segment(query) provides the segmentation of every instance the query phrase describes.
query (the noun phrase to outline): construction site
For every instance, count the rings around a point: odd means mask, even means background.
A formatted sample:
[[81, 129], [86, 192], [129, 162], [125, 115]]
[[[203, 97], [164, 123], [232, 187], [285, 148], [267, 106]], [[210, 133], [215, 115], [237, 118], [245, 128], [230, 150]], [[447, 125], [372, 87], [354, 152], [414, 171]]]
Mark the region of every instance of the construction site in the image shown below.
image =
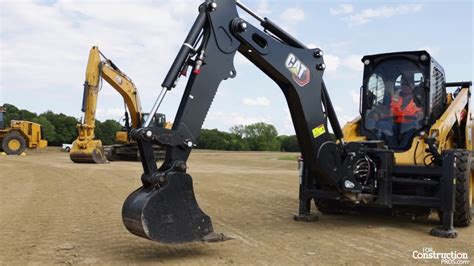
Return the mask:
[[[314, 44], [309, 45], [289, 32], [297, 29], [285, 19], [304, 20], [304, 10], [289, 6], [280, 17], [282, 24], [262, 15], [270, 14], [270, 8], [234, 0], [206, 0], [195, 7], [193, 22], [186, 17], [186, 27], [175, 55], [160, 78], [159, 88], [153, 96], [129, 76], [142, 76], [137, 70], [115, 60], [95, 44], [90, 45], [81, 88], [71, 97], [80, 113], [68, 116], [73, 101], [42, 103], [29, 98], [20, 103], [8, 90], [0, 108], [0, 228], [0, 264], [260, 264], [290, 265], [299, 264], [437, 264], [462, 265], [471, 263], [474, 255], [474, 138], [474, 105], [472, 99], [472, 60], [461, 69], [432, 47], [381, 51], [380, 47], [363, 55], [356, 54], [358, 65], [345, 62]], [[442, 8], [420, 4], [394, 5], [374, 9], [348, 4], [329, 7], [329, 15], [340, 18], [349, 30], [377, 20], [400, 16], [420, 20], [420, 10]], [[239, 67], [243, 67], [242, 74], [247, 74], [250, 66], [282, 93], [276, 108], [273, 96], [257, 96], [255, 89], [236, 103], [226, 84], [240, 79]], [[78, 28], [93, 17], [82, 16], [74, 3], [53, 2], [44, 3], [4, 4], [14, 15], [2, 15], [2, 20], [10, 21], [15, 14], [26, 19], [35, 16], [15, 13], [20, 6], [51, 12], [72, 12], [66, 17]], [[352, 95], [352, 105], [341, 107], [351, 101], [330, 87], [353, 79], [357, 73], [359, 81], [342, 94]], [[100, 105], [110, 105], [111, 94], [123, 103], [120, 115], [113, 118]], [[15, 65], [1, 63], [7, 77], [0, 86], [23, 86], [14, 82]], [[286, 116], [265, 117], [258, 113], [285, 107]], [[24, 34], [20, 29], [8, 27], [6, 37]], [[241, 113], [227, 113], [218, 110], [233, 106], [242, 108]], [[225, 100], [212, 109], [216, 96], [224, 96]], [[246, 84], [260, 84], [252, 73]], [[189, 8], [178, 4], [175, 13]], [[12, 102], [39, 112], [18, 108]], [[472, 59], [472, 48], [464, 57]], [[287, 119], [284, 125], [275, 119]], [[463, 2], [452, 8], [465, 7]], [[55, 105], [61, 113], [52, 111]]]
[[[196, 151], [189, 159], [189, 170], [193, 172], [194, 188], [198, 202], [203, 210], [212, 217], [215, 231], [233, 238], [224, 242], [177, 245], [158, 244], [129, 234], [123, 226], [120, 213], [123, 200], [134, 186], [139, 186], [140, 164], [132, 162], [115, 162], [111, 164], [96, 164], [89, 167], [72, 163], [67, 154], [54, 147], [24, 156], [1, 156], [3, 170], [1, 174], [0, 198], [2, 203], [0, 225], [3, 229], [0, 238], [0, 261], [4, 264], [25, 264], [33, 262], [43, 264], [277, 264], [364, 264], [368, 261], [391, 265], [394, 261], [408, 264], [413, 263], [412, 253], [428, 246], [437, 251], [457, 250], [473, 254], [474, 227], [458, 229], [459, 237], [453, 240], [435, 239], [425, 232], [439, 222], [435, 214], [427, 220], [413, 220], [409, 217], [394, 217], [377, 214], [327, 215], [319, 214], [319, 220], [311, 223], [300, 223], [292, 220], [297, 205], [298, 181], [296, 160], [279, 160], [281, 153]], [[5, 179], [14, 174], [15, 180]], [[420, 260], [425, 263], [430, 260]]]

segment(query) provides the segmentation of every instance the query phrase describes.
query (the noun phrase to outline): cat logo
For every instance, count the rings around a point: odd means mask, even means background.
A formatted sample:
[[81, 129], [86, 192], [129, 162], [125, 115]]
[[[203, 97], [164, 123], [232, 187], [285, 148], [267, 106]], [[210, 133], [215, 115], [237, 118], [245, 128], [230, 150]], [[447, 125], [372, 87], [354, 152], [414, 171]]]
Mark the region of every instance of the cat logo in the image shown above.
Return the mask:
[[292, 74], [293, 80], [301, 87], [302, 87], [308, 84], [310, 80], [310, 72], [307, 66], [302, 63], [294, 54], [290, 53], [287, 58], [285, 64], [287, 68]]

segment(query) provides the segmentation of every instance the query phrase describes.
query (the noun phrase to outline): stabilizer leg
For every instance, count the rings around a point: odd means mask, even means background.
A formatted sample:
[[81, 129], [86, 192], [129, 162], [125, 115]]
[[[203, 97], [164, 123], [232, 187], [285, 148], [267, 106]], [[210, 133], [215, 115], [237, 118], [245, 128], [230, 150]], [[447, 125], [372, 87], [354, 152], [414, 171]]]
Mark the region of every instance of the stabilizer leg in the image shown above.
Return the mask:
[[430, 231], [430, 234], [434, 236], [448, 238], [457, 238], [457, 232], [453, 226], [454, 213], [455, 201], [456, 190], [455, 189], [456, 175], [455, 173], [456, 169], [455, 152], [444, 152], [443, 155], [442, 176], [440, 180], [441, 192], [440, 196], [441, 198], [441, 208], [442, 214], [441, 218], [442, 226], [435, 228]]

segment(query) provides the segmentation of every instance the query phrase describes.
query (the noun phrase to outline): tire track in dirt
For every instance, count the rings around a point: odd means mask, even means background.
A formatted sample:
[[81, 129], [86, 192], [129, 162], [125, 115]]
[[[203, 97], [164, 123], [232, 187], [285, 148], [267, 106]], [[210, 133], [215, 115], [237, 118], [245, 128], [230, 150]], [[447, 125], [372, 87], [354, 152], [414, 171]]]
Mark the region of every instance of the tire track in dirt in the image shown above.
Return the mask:
[[411, 257], [411, 252], [427, 246], [444, 253], [454, 250], [467, 252], [474, 259], [474, 227], [458, 229], [460, 236], [454, 240], [437, 239], [428, 235], [428, 230], [435, 225], [436, 219], [429, 222], [412, 222], [408, 219], [364, 214], [333, 216], [320, 214], [320, 220], [312, 223], [294, 222], [291, 217], [298, 209], [298, 180], [295, 162], [271, 159], [280, 157], [280, 153], [260, 153], [194, 152], [189, 161], [189, 173], [193, 176], [196, 196], [201, 207], [212, 218], [216, 231], [236, 236], [234, 240], [214, 244], [202, 243], [175, 246], [156, 243], [129, 234], [121, 223], [121, 206], [127, 195], [140, 185], [141, 164], [131, 162], [115, 162], [103, 165], [84, 165], [71, 163], [66, 153], [51, 151], [43, 153], [31, 153], [25, 157], [1, 157], [0, 188], [0, 225], [2, 229], [0, 236], [0, 264], [22, 264], [31, 263], [54, 264], [154, 264], [158, 263], [181, 264], [322, 264], [326, 263], [347, 264], [365, 264], [369, 262], [380, 264], [392, 264], [396, 261], [406, 264], [417, 263]]

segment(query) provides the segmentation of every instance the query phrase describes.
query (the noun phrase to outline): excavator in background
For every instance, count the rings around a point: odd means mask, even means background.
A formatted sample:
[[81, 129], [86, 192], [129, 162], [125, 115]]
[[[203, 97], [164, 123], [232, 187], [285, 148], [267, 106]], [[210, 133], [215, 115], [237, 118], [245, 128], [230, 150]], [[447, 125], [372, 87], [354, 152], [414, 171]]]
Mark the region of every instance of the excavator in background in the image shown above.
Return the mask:
[[42, 148], [47, 147], [48, 142], [44, 138], [43, 128], [40, 124], [28, 121], [20, 120], [10, 120], [10, 127], [6, 127], [5, 122], [4, 113], [6, 112], [6, 108], [0, 106], [0, 151], [4, 152], [8, 155], [19, 155], [23, 153], [27, 148]]
[[[360, 117], [341, 128], [323, 78], [325, 67], [323, 52], [320, 48], [310, 49], [282, 29], [268, 18], [262, 18], [238, 0], [206, 0], [199, 8], [199, 13], [162, 84], [162, 89], [150, 113], [156, 113], [167, 91], [174, 88], [178, 79], [192, 69], [171, 129], [153, 126], [149, 118], [140, 128], [131, 130], [131, 135], [138, 143], [144, 172], [141, 176], [142, 186], [130, 194], [123, 204], [122, 217], [125, 227], [135, 235], [159, 242], [172, 244], [206, 240], [214, 241], [223, 239], [222, 235], [214, 233], [210, 217], [199, 208], [194, 194], [192, 177], [187, 172], [187, 161], [218, 88], [222, 80], [237, 77], [233, 62], [236, 52], [241, 53], [279, 86], [286, 98], [302, 155], [299, 179], [299, 210], [294, 219], [298, 221], [312, 221], [311, 204], [313, 200], [320, 212], [329, 214], [366, 209], [388, 211], [405, 210], [419, 214], [438, 212], [441, 225], [429, 231], [434, 236], [452, 238], [458, 236], [454, 226], [468, 226], [471, 222], [473, 187], [473, 105], [471, 101], [471, 82], [446, 82], [444, 70], [427, 51], [398, 52], [363, 56], [364, 71], [361, 89]], [[166, 147], [166, 158], [159, 167], [154, 159], [152, 146], [156, 144]], [[239, 17], [237, 7], [258, 20], [262, 29]], [[451, 87], [456, 88], [451, 94], [446, 89]]]
[[[137, 89], [132, 80], [115, 65], [111, 60], [106, 58], [100, 51], [98, 47], [95, 46], [90, 49], [86, 73], [86, 79], [84, 85], [83, 101], [81, 110], [84, 114], [80, 124], [77, 125], [78, 131], [78, 137], [73, 143], [70, 153], [70, 157], [73, 162], [80, 163], [105, 163], [109, 161], [122, 160], [129, 160], [136, 161], [140, 159], [137, 144], [134, 140], [130, 139], [129, 133], [132, 128], [139, 128], [148, 117], [148, 113], [143, 113]], [[94, 139], [95, 122], [98, 94], [102, 85], [102, 79], [109, 83], [123, 98], [126, 106], [125, 115], [125, 124], [123, 128], [116, 133], [116, 143], [112, 145], [103, 146], [101, 140]], [[166, 118], [164, 114], [156, 113], [151, 118], [151, 122], [154, 126], [171, 128], [171, 124], [166, 122]], [[157, 145], [153, 145], [153, 155], [156, 160], [164, 158], [164, 149]]]

